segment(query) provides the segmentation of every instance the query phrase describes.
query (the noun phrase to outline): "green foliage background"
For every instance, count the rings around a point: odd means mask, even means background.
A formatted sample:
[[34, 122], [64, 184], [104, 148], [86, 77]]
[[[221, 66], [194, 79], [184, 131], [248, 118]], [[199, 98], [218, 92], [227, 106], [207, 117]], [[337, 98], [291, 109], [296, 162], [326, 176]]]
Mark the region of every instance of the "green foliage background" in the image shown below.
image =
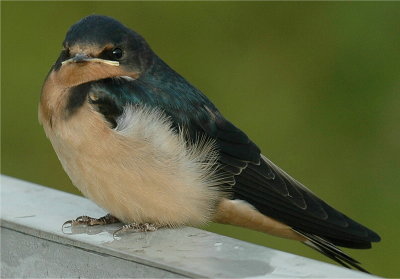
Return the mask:
[[[384, 240], [369, 250], [348, 252], [363, 263], [365, 268], [380, 276], [400, 277], [399, 253], [400, 141], [400, 90], [400, 2], [1, 2], [1, 80], [2, 103], [1, 140], [2, 173], [78, 194], [61, 167], [37, 120], [37, 105], [42, 83], [50, 67], [58, 55], [64, 35], [69, 26], [84, 16], [95, 13], [113, 16], [143, 35], [154, 49], [166, 62], [209, 96], [217, 105], [225, 116], [246, 132], [262, 149], [264, 154], [337, 208], [380, 233]], [[222, 225], [210, 225], [206, 229], [237, 238], [321, 260], [327, 260], [315, 252], [292, 241], [274, 238], [264, 234]]]

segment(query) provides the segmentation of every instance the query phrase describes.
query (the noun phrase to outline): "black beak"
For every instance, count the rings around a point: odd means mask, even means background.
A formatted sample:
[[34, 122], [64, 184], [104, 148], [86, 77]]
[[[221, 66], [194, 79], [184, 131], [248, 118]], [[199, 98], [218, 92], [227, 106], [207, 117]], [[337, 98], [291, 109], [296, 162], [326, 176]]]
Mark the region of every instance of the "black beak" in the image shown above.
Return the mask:
[[86, 54], [82, 53], [80, 53], [76, 54], [72, 59], [72, 62], [79, 63], [90, 61], [92, 58]]
[[69, 59], [62, 62], [62, 66], [63, 65], [71, 63], [81, 63], [88, 62], [101, 63], [110, 65], [115, 66], [119, 66], [119, 62], [117, 61], [107, 60], [98, 58], [94, 58], [83, 53], [77, 53], [75, 56]]

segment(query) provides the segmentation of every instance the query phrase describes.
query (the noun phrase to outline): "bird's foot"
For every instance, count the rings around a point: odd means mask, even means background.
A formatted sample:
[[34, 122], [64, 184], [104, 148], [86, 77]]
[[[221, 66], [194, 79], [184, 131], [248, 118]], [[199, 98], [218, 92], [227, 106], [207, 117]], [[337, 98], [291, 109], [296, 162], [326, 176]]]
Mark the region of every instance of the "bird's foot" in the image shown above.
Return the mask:
[[162, 226], [154, 224], [148, 223], [138, 223], [134, 222], [134, 223], [127, 224], [123, 226], [119, 229], [114, 232], [113, 235], [114, 237], [120, 234], [128, 232], [150, 232], [155, 231]]
[[95, 218], [87, 216], [81, 216], [77, 218], [74, 220], [69, 220], [65, 222], [62, 226], [62, 228], [64, 228], [69, 225], [69, 226], [84, 225], [89, 226], [104, 225], [116, 223], [120, 222], [120, 220], [110, 214], [108, 214], [104, 216], [99, 218]]

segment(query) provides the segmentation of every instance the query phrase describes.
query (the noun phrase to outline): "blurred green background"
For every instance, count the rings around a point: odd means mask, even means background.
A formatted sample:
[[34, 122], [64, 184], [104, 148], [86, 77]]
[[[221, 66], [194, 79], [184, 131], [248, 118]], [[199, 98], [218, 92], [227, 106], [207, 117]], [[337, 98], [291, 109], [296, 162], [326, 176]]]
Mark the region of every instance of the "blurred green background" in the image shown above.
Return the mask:
[[[261, 148], [268, 157], [337, 208], [380, 233], [383, 240], [371, 250], [347, 251], [362, 262], [365, 268], [378, 275], [388, 277], [400, 277], [399, 203], [400, 193], [400, 2], [393, 2], [1, 2], [1, 71], [1, 153], [2, 173], [62, 190], [79, 194], [63, 171], [51, 146], [37, 120], [37, 105], [43, 80], [59, 53], [64, 36], [69, 26], [84, 16], [95, 13], [112, 16], [142, 34], [154, 49], [166, 62], [209, 96], [227, 118], [245, 131]], [[321, 260], [329, 260], [301, 244], [238, 228], [221, 225], [209, 225], [206, 229], [251, 242]]]

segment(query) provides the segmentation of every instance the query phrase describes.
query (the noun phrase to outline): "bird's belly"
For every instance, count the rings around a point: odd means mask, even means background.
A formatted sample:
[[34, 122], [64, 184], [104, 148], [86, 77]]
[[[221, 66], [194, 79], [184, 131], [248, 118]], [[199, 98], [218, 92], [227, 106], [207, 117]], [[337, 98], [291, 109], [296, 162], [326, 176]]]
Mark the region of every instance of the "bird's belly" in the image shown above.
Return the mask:
[[[221, 195], [210, 186], [202, 169], [200, 161], [196, 162], [196, 158], [192, 158], [182, 150], [180, 139], [177, 135], [160, 135], [162, 129], [153, 135], [147, 131], [145, 141], [142, 137], [140, 129], [129, 134], [120, 133], [108, 126], [100, 114], [88, 108], [83, 108], [79, 113], [64, 123], [60, 123], [53, 130], [45, 129], [64, 168], [75, 186], [86, 196], [121, 220], [126, 223], [137, 222], [150, 222], [165, 225], [196, 225], [206, 222], [210, 219], [213, 212], [216, 200]], [[167, 142], [165, 151], [150, 137], [165, 137]], [[172, 136], [176, 139], [167, 139]]]

